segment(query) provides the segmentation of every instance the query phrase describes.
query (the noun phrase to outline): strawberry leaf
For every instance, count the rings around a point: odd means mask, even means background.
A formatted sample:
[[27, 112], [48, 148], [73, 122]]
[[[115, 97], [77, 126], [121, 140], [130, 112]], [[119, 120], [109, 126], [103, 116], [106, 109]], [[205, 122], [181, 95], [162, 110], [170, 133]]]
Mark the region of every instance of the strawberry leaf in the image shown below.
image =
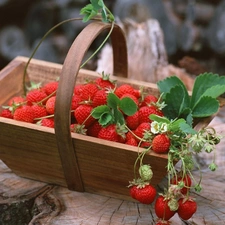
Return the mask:
[[202, 96], [199, 100], [195, 105], [193, 109], [192, 110], [193, 117], [199, 118], [200, 117], [206, 117], [211, 115], [217, 112], [219, 107], [219, 102], [215, 98], [208, 96]]
[[113, 109], [117, 109], [120, 103], [120, 99], [114, 94], [113, 93], [109, 93], [107, 97], [107, 104], [109, 107]]
[[99, 121], [99, 122], [102, 126], [106, 126], [112, 123], [113, 122], [113, 118], [111, 114], [112, 113], [106, 112], [102, 114], [101, 115], [98, 121]]
[[123, 112], [125, 114], [129, 116], [133, 115], [137, 110], [137, 106], [133, 100], [130, 98], [127, 97], [123, 98], [120, 100], [119, 107]]
[[102, 114], [106, 113], [110, 113], [110, 108], [106, 105], [102, 105], [100, 106], [99, 106], [93, 109], [92, 111], [92, 115], [95, 119], [99, 119], [102, 115]]

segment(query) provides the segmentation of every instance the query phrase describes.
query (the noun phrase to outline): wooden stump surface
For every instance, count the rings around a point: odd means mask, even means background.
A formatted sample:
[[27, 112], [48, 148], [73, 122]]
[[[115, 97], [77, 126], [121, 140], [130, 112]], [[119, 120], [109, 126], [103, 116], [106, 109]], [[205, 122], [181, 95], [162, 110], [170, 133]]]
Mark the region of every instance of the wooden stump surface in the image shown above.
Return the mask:
[[[156, 223], [156, 216], [154, 212], [154, 204], [150, 206], [128, 201], [87, 193], [74, 192], [62, 187], [47, 184], [19, 177], [12, 172], [1, 160], [0, 163], [0, 225], [26, 225], [24, 224], [34, 225], [108, 225], [106, 224], [115, 225], [123, 224], [130, 225], [150, 225]], [[206, 165], [210, 162], [213, 156], [202, 154], [199, 159], [202, 165], [203, 179], [202, 183], [203, 189], [200, 194], [192, 193], [198, 203], [198, 209], [193, 218], [188, 221], [182, 221], [176, 214], [171, 220], [172, 224], [177, 225], [187, 224], [192, 225], [220, 225], [225, 224], [225, 203], [224, 199], [225, 185], [225, 178], [224, 174], [225, 166], [225, 153], [224, 149], [225, 141], [224, 138], [217, 147], [217, 163], [219, 166], [216, 172], [210, 172]], [[225, 109], [209, 124], [214, 127], [218, 132], [225, 133], [225, 119], [224, 115]], [[195, 176], [197, 179], [200, 175], [196, 170]], [[159, 191], [163, 186], [163, 181], [158, 187]]]

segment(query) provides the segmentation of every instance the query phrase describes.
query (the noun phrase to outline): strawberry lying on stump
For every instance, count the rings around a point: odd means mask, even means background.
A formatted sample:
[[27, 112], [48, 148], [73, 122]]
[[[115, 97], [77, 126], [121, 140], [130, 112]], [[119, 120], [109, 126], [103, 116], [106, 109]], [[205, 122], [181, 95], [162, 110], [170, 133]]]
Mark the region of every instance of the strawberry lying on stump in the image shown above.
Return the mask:
[[[137, 89], [128, 84], [118, 85], [116, 82], [109, 79], [109, 75], [102, 74], [103, 76], [82, 84], [75, 85], [71, 105], [71, 132], [76, 132], [81, 134], [138, 147], [137, 148], [137, 158], [134, 164], [134, 179], [130, 181], [128, 186], [131, 197], [142, 204], [151, 204], [155, 201], [155, 213], [158, 218], [157, 224], [170, 224], [169, 220], [177, 213], [180, 218], [187, 220], [193, 216], [197, 209], [197, 204], [191, 196], [191, 191], [201, 192], [201, 181], [196, 181], [192, 174], [192, 170], [198, 167], [194, 159], [195, 155], [203, 151], [210, 153], [214, 151], [222, 136], [218, 135], [213, 128], [207, 127], [197, 131], [193, 128], [195, 119], [199, 119], [212, 115], [218, 111], [219, 105], [217, 97], [225, 92], [225, 78], [214, 74], [206, 74], [199, 75], [196, 79], [191, 97], [183, 84], [176, 76], [168, 78], [157, 83], [160, 92], [160, 96], [155, 96], [144, 92], [142, 87]], [[9, 100], [8, 105], [3, 107], [0, 116], [25, 122], [34, 123], [41, 126], [54, 128], [54, 109], [58, 84], [58, 80], [44, 85], [43, 87], [39, 86], [28, 91], [26, 96], [15, 96]], [[165, 188], [165, 192], [158, 195], [155, 187], [151, 185], [151, 180], [154, 175], [150, 164], [143, 164], [145, 155], [150, 153], [151, 151], [157, 154], [168, 154], [168, 162], [167, 166], [168, 176], [168, 187]], [[214, 160], [208, 167], [213, 171], [217, 168]], [[178, 161], [182, 162], [178, 168], [173, 165]]]

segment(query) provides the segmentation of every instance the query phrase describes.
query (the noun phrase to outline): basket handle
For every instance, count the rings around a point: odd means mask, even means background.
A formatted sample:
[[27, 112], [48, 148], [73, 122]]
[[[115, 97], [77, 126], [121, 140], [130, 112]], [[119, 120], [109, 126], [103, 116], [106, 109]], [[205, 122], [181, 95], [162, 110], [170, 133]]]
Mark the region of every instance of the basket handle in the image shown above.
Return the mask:
[[[92, 43], [100, 33], [106, 30], [110, 30], [112, 24], [108, 24], [100, 22], [93, 22], [86, 26], [75, 39], [67, 54], [63, 65], [56, 97], [55, 114], [55, 132], [59, 154], [61, 159], [63, 169], [68, 189], [79, 191], [84, 191], [84, 188], [77, 160], [76, 153], [71, 136], [70, 126], [71, 122], [71, 115], [70, 111], [73, 92], [77, 76], [79, 72], [81, 64], [85, 54]], [[116, 76], [127, 77], [128, 70], [127, 53], [127, 49], [125, 37], [120, 27], [115, 24], [111, 36], [110, 35], [113, 51], [114, 73]]]

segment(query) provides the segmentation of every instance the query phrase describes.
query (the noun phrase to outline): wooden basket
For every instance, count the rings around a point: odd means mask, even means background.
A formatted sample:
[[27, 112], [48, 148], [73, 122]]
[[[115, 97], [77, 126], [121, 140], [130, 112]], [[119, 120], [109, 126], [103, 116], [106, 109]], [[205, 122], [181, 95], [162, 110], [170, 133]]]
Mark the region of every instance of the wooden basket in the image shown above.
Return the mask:
[[[105, 30], [109, 30], [111, 25], [96, 22], [88, 25], [77, 37], [71, 47], [66, 58], [63, 66], [53, 63], [32, 59], [27, 70], [27, 79], [36, 82], [48, 83], [60, 75], [60, 80], [56, 98], [55, 121], [55, 129], [40, 126], [33, 124], [26, 123], [0, 117], [0, 159], [14, 172], [20, 176], [36, 180], [68, 187], [70, 190], [91, 192], [125, 199], [129, 198], [129, 194], [127, 186], [129, 181], [133, 179], [133, 166], [137, 156], [138, 148], [135, 147], [103, 140], [70, 132], [70, 106], [75, 83], [82, 83], [86, 79], [94, 79], [100, 75], [92, 71], [80, 69], [80, 66], [85, 53], [95, 38]], [[22, 57], [17, 57], [6, 66], [0, 73], [0, 105], [5, 105], [11, 97], [22, 94], [23, 90], [22, 84], [24, 71], [28, 58]], [[121, 83], [129, 83], [136, 87], [142, 86], [150, 93], [158, 95], [157, 85], [153, 84], [129, 80], [123, 77], [127, 77], [127, 52], [125, 39], [121, 30], [118, 26], [115, 26], [111, 38], [113, 48], [114, 60], [114, 73], [117, 77], [111, 77]], [[167, 155], [160, 155], [152, 153], [145, 157], [145, 162], [151, 165], [154, 172], [152, 184], [157, 185], [166, 174]]]

